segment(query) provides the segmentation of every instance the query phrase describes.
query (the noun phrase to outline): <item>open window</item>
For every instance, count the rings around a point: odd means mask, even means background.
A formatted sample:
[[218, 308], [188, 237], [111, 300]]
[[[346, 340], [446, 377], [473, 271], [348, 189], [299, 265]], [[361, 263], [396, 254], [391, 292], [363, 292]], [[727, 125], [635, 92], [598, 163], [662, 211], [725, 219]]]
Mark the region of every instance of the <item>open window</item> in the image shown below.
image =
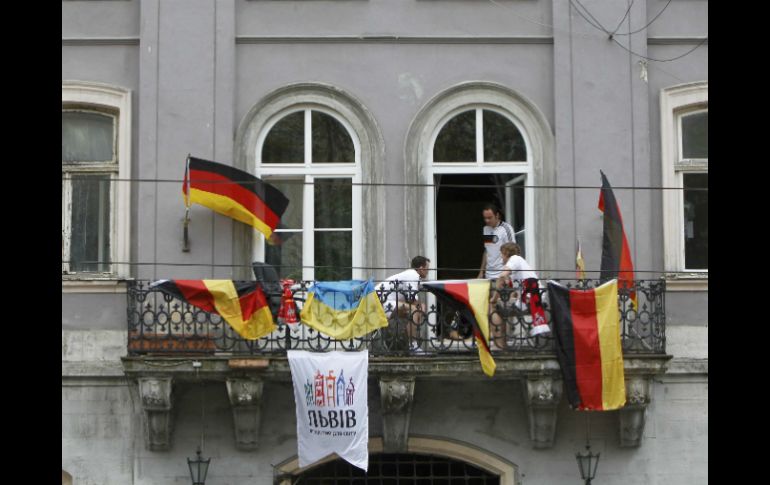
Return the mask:
[[483, 228], [482, 209], [485, 204], [493, 203], [503, 210], [505, 220], [514, 227], [517, 242], [522, 246], [525, 256], [532, 264], [535, 257], [531, 231], [527, 230], [532, 217], [532, 194], [526, 183], [532, 176], [525, 134], [511, 114], [489, 106], [470, 106], [453, 111], [440, 122], [435, 135], [430, 166], [434, 184], [430, 196], [435, 215], [435, 228], [428, 228], [434, 235], [435, 265], [441, 268], [437, 273], [438, 279], [473, 278], [478, 274], [484, 246], [481, 237]]

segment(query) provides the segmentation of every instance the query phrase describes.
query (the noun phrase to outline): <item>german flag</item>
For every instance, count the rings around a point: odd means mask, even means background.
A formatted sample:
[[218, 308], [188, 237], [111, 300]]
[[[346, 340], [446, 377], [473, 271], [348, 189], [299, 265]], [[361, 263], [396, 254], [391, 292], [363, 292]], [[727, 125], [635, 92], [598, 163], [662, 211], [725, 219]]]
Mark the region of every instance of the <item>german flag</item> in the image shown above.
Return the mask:
[[473, 280], [447, 280], [421, 283], [423, 287], [436, 295], [450, 306], [460, 312], [463, 318], [471, 323], [477, 347], [482, 368], [485, 374], [492, 378], [496, 369], [496, 365], [489, 348], [489, 334], [488, 313], [490, 281], [483, 279]]
[[629, 296], [634, 309], [638, 309], [637, 298], [634, 288], [634, 276], [633, 265], [619, 207], [607, 178], [601, 170], [602, 184], [598, 206], [599, 210], [604, 213], [603, 224], [603, 239], [601, 265], [601, 276], [600, 281], [604, 282], [614, 279], [618, 279], [620, 286], [629, 289]]
[[621, 408], [626, 402], [623, 359], [620, 334], [617, 280], [613, 280], [592, 290], [572, 290], [553, 282], [548, 282], [548, 287], [556, 352], [566, 388], [568, 401], [573, 408], [583, 410], [611, 410]]
[[255, 340], [274, 331], [276, 327], [264, 294], [256, 282], [244, 282], [237, 285], [231, 280], [160, 280], [151, 284], [149, 288], [155, 288], [180, 300], [210, 313], [218, 314], [242, 337], [248, 340]]
[[186, 206], [189, 207], [191, 203], [197, 203], [226, 216], [252, 226], [267, 238], [271, 236], [290, 201], [275, 187], [248, 173], [230, 166], [189, 156], [184, 178], [183, 191]]

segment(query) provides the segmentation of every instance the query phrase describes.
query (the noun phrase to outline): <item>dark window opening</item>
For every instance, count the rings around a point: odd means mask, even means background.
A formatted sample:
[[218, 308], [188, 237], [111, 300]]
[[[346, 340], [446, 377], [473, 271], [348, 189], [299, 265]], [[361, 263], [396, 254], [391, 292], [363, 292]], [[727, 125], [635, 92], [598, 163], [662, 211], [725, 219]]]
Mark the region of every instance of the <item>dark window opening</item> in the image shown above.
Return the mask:
[[708, 190], [691, 190], [695, 189], [708, 189], [708, 174], [699, 173], [697, 174], [683, 174], [684, 190], [684, 230], [685, 252], [685, 269], [708, 269]]
[[[506, 186], [516, 178], [520, 178], [520, 174], [463, 174], [459, 175], [436, 175], [436, 239], [438, 264], [442, 268], [437, 271], [437, 279], [464, 279], [477, 277], [484, 249], [482, 234], [483, 225], [482, 210], [483, 206], [489, 203], [495, 203], [503, 212], [504, 220], [513, 226], [516, 233], [516, 240], [521, 246], [526, 258], [526, 249], [524, 245], [525, 210], [524, 203], [524, 178], [513, 184], [506, 191]], [[465, 185], [469, 187], [452, 187], [457, 185]]]

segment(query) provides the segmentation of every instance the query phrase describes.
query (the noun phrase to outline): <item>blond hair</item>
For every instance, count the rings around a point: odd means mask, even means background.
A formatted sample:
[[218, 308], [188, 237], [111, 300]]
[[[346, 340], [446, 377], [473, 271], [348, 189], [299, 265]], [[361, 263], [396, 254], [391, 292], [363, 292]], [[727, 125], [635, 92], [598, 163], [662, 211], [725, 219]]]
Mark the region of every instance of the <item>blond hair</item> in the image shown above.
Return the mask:
[[519, 255], [521, 254], [521, 249], [519, 245], [515, 243], [510, 242], [503, 244], [500, 248], [501, 253], [506, 256]]

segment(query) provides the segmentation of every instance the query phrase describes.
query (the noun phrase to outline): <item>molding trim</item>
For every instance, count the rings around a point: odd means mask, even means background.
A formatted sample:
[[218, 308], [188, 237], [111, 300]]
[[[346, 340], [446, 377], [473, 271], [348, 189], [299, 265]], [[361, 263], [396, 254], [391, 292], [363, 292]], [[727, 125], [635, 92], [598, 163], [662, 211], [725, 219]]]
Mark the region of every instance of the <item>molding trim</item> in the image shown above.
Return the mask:
[[62, 294], [100, 293], [125, 294], [127, 291], [126, 281], [121, 279], [90, 280], [71, 280], [62, 278]]
[[647, 45], [692, 45], [702, 43], [705, 39], [704, 45], [708, 45], [708, 37], [652, 37], [647, 39]]
[[370, 35], [310, 36], [262, 36], [240, 35], [235, 38], [236, 45], [263, 44], [368, 44], [480, 44], [484, 45], [499, 44], [534, 44], [553, 45], [553, 37], [549, 36], [412, 36], [388, 35], [374, 36]]
[[140, 37], [116, 37], [112, 38], [108, 37], [102, 38], [62, 38], [62, 46], [120, 46], [127, 45], [136, 46], [140, 45]]
[[707, 275], [703, 277], [681, 278], [676, 278], [666, 279], [666, 291], [669, 292], [708, 291], [708, 277]]

